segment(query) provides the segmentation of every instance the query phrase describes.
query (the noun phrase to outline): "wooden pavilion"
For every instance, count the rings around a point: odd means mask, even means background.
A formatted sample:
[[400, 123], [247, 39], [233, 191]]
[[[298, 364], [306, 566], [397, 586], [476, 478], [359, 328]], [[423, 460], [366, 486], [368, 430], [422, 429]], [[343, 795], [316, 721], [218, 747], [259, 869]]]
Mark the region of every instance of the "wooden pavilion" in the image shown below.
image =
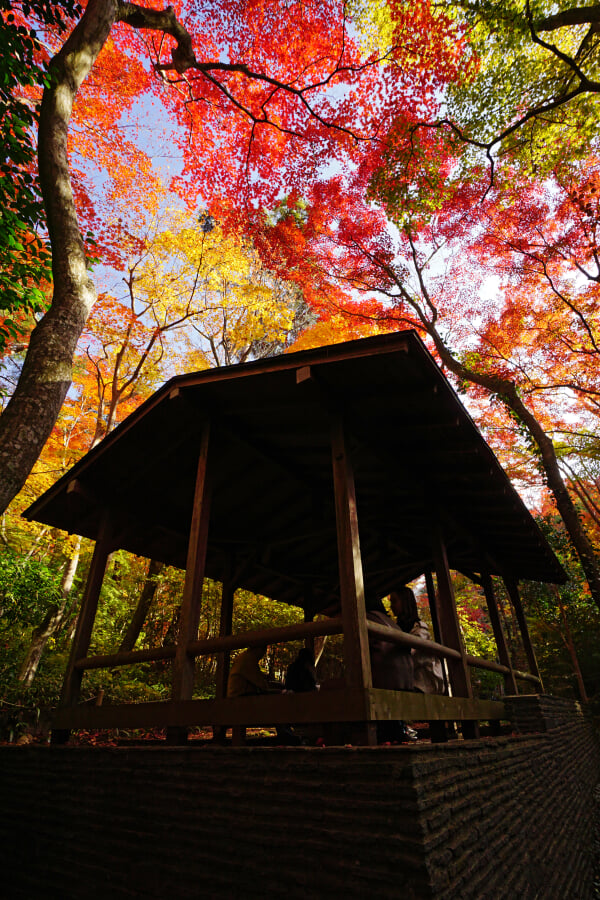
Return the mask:
[[[463, 721], [463, 733], [473, 735], [478, 720], [504, 719], [504, 703], [473, 699], [469, 668], [480, 667], [502, 674], [507, 694], [518, 694], [517, 681], [524, 681], [527, 693], [539, 693], [541, 683], [518, 592], [519, 579], [563, 583], [566, 577], [545, 539], [462, 404], [415, 332], [407, 331], [176, 377], [167, 383], [27, 510], [26, 517], [97, 541], [52, 734], [63, 740], [72, 728], [167, 727], [171, 736], [182, 741], [191, 725], [233, 726], [240, 742], [246, 727], [287, 723], [357, 722], [355, 740], [373, 744], [377, 720], [392, 718]], [[177, 645], [103, 656], [87, 655], [108, 555], [118, 548], [186, 569]], [[422, 575], [426, 578], [435, 639], [425, 646], [446, 660], [452, 696], [432, 696], [372, 688], [368, 636], [383, 627], [366, 620], [365, 604]], [[344, 684], [338, 691], [225, 698], [230, 650], [303, 639], [343, 634]], [[169, 701], [94, 707], [78, 703], [84, 671], [161, 659], [172, 659], [172, 693]], [[498, 652], [496, 662], [466, 655], [457, 619], [450, 569], [459, 571], [483, 586]], [[230, 633], [235, 589], [243, 588], [304, 609], [304, 622], [260, 632]], [[492, 575], [504, 579], [519, 625], [529, 672], [516, 671], [508, 649], [493, 590]], [[223, 584], [220, 636], [209, 640], [197, 639], [204, 576]], [[195, 658], [203, 654], [218, 655], [216, 699], [193, 699]], [[394, 641], [420, 647], [424, 641], [395, 631]], [[337, 607], [340, 613], [315, 620], [318, 613]]]

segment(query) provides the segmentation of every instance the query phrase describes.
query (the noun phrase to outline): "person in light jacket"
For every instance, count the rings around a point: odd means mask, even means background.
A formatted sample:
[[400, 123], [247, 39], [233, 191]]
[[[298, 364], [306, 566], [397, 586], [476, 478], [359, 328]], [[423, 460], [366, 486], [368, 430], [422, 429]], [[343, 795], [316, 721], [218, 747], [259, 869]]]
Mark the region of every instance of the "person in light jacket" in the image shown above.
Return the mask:
[[[415, 596], [412, 590], [406, 586], [402, 586], [397, 590], [390, 593], [390, 605], [399, 627], [406, 632], [424, 640], [431, 640], [429, 629], [426, 623], [419, 618]], [[433, 694], [444, 694], [444, 680], [441, 660], [437, 657], [423, 649], [412, 648], [411, 653], [414, 671], [414, 690], [424, 693]]]

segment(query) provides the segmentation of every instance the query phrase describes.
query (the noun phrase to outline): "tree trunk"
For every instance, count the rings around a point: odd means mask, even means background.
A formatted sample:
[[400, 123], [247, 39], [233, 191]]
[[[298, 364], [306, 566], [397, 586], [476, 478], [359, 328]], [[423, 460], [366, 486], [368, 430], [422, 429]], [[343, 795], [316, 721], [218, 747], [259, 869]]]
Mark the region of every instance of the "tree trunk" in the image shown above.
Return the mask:
[[583, 702], [588, 702], [588, 698], [576, 650], [564, 605], [557, 587], [555, 591], [556, 600], [560, 611], [563, 624], [563, 631], [561, 635], [563, 642], [569, 653], [575, 676], [576, 676], [580, 697]]
[[155, 595], [158, 584], [158, 578], [164, 567], [164, 563], [155, 560], [151, 560], [149, 566], [147, 576], [135, 610], [134, 614], [119, 648], [119, 652], [125, 652], [133, 649], [138, 638]]
[[481, 386], [494, 395], [499, 397], [525, 427], [538, 448], [540, 461], [545, 473], [547, 484], [555, 499], [557, 507], [583, 568], [593, 600], [600, 610], [600, 564], [583, 524], [572, 501], [567, 487], [561, 475], [553, 442], [544, 431], [537, 419], [520, 398], [517, 387], [511, 380], [491, 374], [479, 373], [470, 369], [454, 357], [444, 343], [434, 325], [422, 318], [425, 328], [434, 341], [437, 350], [444, 364], [456, 375], [460, 378]]
[[43, 622], [33, 631], [31, 643], [17, 677], [25, 690], [29, 688], [34, 679], [45, 648], [49, 639], [61, 630], [68, 615], [68, 602], [80, 556], [81, 538], [78, 538], [72, 554], [65, 567], [61, 584], [62, 600], [51, 607]]
[[0, 419], [0, 511], [4, 510], [23, 485], [53, 427], [71, 382], [73, 357], [77, 343], [96, 297], [94, 285], [88, 269], [83, 240], [78, 225], [70, 177], [67, 150], [68, 129], [74, 100], [80, 85], [89, 72], [109, 34], [118, 10], [117, 0], [90, 0], [79, 22], [59, 52], [50, 63], [50, 85], [45, 88], [41, 106], [38, 143], [39, 175], [51, 246], [54, 290], [51, 307], [33, 331], [16, 390]]

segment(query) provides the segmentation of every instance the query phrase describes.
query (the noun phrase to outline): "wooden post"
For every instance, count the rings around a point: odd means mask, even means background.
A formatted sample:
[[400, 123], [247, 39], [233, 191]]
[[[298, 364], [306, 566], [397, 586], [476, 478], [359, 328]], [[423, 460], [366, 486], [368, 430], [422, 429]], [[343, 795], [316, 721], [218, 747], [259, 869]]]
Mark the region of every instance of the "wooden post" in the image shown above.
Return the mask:
[[[60, 706], [75, 706], [80, 698], [82, 676], [84, 670], [75, 668], [77, 660], [87, 657], [108, 557], [112, 549], [110, 524], [107, 512], [100, 527], [94, 550], [79, 614], [61, 694]], [[69, 731], [64, 729], [52, 730], [51, 743], [65, 743], [69, 737]]]
[[[222, 587], [219, 636], [223, 637], [231, 635], [232, 631], [233, 604], [235, 588], [231, 575], [231, 566], [229, 575], [224, 581]], [[227, 695], [227, 687], [230, 668], [230, 651], [218, 652], [217, 660], [216, 681], [216, 700], [223, 700]], [[213, 739], [219, 743], [224, 743], [227, 731], [227, 726], [213, 726]]]
[[[440, 627], [439, 605], [432, 574], [430, 571], [425, 571], [425, 579], [433, 630], [434, 638], [437, 643], [443, 643]], [[439, 720], [431, 720], [429, 723], [429, 732], [432, 743], [440, 743], [447, 742], [448, 738], [447, 726], [445, 721]], [[445, 696], [450, 694], [448, 679], [448, 669], [446, 659], [440, 659], [441, 664]]]
[[341, 416], [335, 416], [332, 420], [331, 437], [337, 532], [341, 609], [344, 638], [344, 656], [346, 685], [355, 688], [371, 688], [372, 682], [366, 616], [363, 575], [359, 536], [353, 469], [348, 455]]
[[[202, 431], [188, 547], [185, 579], [176, 652], [173, 669], [172, 694], [172, 701], [188, 700], [192, 698], [195, 666], [195, 659], [187, 654], [187, 643], [197, 638], [202, 596], [208, 536], [208, 530], [210, 511], [210, 488], [207, 468], [210, 428], [210, 424], [206, 422]], [[167, 737], [170, 743], [183, 743], [187, 738], [187, 729], [168, 729]]]
[[[439, 605], [432, 574], [430, 571], [425, 571], [425, 578], [433, 629], [434, 637], [435, 641], [442, 644], [444, 643], [440, 626], [440, 620]], [[441, 662], [444, 685], [444, 694], [450, 695], [447, 660], [443, 659], [439, 662]]]
[[493, 631], [497, 647], [499, 662], [510, 669], [510, 673], [504, 676], [505, 692], [514, 695], [518, 693], [517, 686], [513, 670], [507, 643], [502, 626], [493, 587], [493, 581], [489, 574], [482, 574], [482, 585], [484, 590], [490, 621]]
[[[223, 637], [231, 635], [232, 631], [233, 603], [235, 591], [235, 587], [230, 577], [223, 582], [221, 603], [219, 636]], [[227, 686], [230, 664], [230, 654], [227, 650], [222, 653], [219, 653], [217, 661], [216, 684], [216, 699], [224, 699], [227, 695]]]
[[440, 621], [441, 636], [445, 645], [460, 652], [461, 659], [447, 659], [453, 696], [473, 697], [468, 666], [466, 662], [466, 654], [459, 625], [453, 588], [450, 573], [445, 545], [440, 531], [436, 531], [433, 541], [433, 552], [438, 588], [438, 610]]
[[[540, 675], [526, 620], [520, 598], [518, 587], [518, 581], [506, 575], [503, 580], [510, 598], [513, 608], [515, 612], [524, 648], [528, 663], [530, 673], [539, 678]], [[543, 687], [541, 684], [539, 690], [543, 692]]]
[[[331, 423], [331, 438], [340, 584], [341, 613], [344, 639], [343, 647], [346, 684], [347, 688], [367, 689], [372, 687], [372, 680], [366, 616], [363, 572], [359, 536], [355, 488], [353, 468], [348, 453], [341, 415], [333, 415]], [[357, 723], [353, 731], [353, 743], [372, 745], [377, 743], [376, 725], [372, 722]]]
[[[314, 620], [313, 607], [313, 594], [311, 584], [304, 587], [303, 598], [303, 604], [304, 622], [311, 622]], [[305, 638], [304, 647], [312, 652], [314, 657], [315, 651], [315, 640], [313, 636], [309, 636]]]
[[432, 573], [429, 571], [425, 571], [425, 578], [427, 593], [428, 597], [434, 637], [435, 641], [439, 643], [443, 643], [440, 629], [439, 618], [438, 600], [435, 590]]

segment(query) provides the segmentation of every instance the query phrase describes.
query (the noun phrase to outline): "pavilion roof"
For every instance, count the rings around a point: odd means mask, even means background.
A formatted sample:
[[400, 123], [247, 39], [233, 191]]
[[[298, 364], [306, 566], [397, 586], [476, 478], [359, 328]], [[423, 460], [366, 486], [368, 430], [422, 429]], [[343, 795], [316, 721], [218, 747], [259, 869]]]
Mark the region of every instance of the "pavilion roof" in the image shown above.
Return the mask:
[[211, 422], [209, 464], [213, 488], [206, 573], [217, 581], [236, 571], [239, 586], [315, 612], [330, 605], [338, 595], [337, 545], [330, 438], [331, 414], [342, 413], [354, 470], [366, 596], [381, 596], [433, 567], [430, 535], [438, 522], [443, 532], [451, 568], [470, 574], [483, 572], [539, 581], [564, 582], [566, 576], [546, 540], [463, 405], [416, 333], [405, 331], [174, 377], [134, 412], [26, 511], [26, 517], [95, 539], [106, 511], [110, 510], [118, 548], [185, 568], [201, 430], [207, 419]]

